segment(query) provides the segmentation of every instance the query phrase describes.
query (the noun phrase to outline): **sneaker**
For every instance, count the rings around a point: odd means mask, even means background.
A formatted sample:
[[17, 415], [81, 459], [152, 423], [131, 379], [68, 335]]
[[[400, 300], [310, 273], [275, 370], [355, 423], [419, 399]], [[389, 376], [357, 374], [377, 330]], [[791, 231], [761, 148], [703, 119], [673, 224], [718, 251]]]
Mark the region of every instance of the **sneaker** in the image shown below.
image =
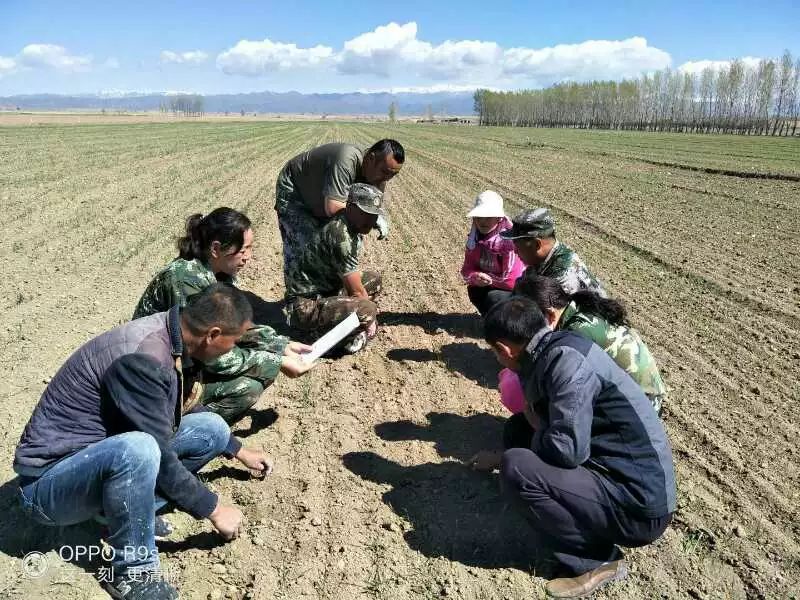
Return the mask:
[[548, 596], [555, 598], [580, 598], [588, 595], [611, 582], [624, 579], [628, 575], [627, 565], [623, 559], [611, 562], [605, 563], [596, 569], [575, 577], [567, 578], [568, 577], [554, 579], [548, 582], [546, 589]]
[[130, 579], [125, 575], [116, 577], [110, 582], [104, 582], [103, 587], [109, 594], [113, 598], [120, 600], [178, 600], [179, 596], [177, 589], [165, 581], [160, 579], [151, 581]]
[[364, 348], [366, 344], [367, 340], [367, 334], [365, 331], [361, 331], [343, 345], [343, 351], [349, 354], [354, 354], [358, 352]]

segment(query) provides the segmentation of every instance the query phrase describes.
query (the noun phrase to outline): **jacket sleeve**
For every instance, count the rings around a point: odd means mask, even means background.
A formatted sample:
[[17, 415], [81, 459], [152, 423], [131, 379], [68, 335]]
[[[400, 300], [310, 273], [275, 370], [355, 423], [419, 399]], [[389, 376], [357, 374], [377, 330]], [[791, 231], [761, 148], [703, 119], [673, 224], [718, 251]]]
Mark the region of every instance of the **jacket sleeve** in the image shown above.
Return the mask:
[[203, 363], [206, 371], [219, 375], [230, 377], [246, 376], [263, 381], [271, 381], [276, 379], [281, 367], [282, 358], [281, 354], [276, 354], [267, 350], [259, 350], [245, 347], [235, 346], [232, 350], [207, 363]]
[[271, 327], [267, 325], [257, 325], [247, 331], [242, 337], [237, 345], [241, 347], [268, 351], [273, 353], [282, 355], [286, 347], [290, 341], [288, 337], [280, 335]]
[[597, 376], [587, 365], [584, 357], [575, 350], [562, 347], [554, 350], [549, 358], [550, 364], [545, 368], [541, 381], [541, 389], [547, 400], [547, 415], [543, 415], [543, 425], [534, 436], [531, 448], [546, 462], [564, 468], [574, 468], [586, 462], [590, 456], [591, 435], [594, 399], [599, 394], [601, 385]]
[[217, 496], [205, 487], [195, 475], [185, 468], [171, 446], [173, 434], [175, 398], [171, 397], [171, 379], [173, 375], [149, 356], [139, 353], [124, 355], [114, 361], [104, 374], [101, 383], [112, 407], [122, 415], [123, 425], [130, 431], [140, 431], [150, 434], [156, 441], [160, 450], [160, 465], [157, 481], [157, 488], [180, 507], [197, 518], [207, 518], [217, 505]]
[[461, 274], [465, 282], [469, 283], [471, 276], [479, 271], [478, 266], [477, 255], [480, 254], [473, 249], [466, 248], [463, 265], [462, 264]]

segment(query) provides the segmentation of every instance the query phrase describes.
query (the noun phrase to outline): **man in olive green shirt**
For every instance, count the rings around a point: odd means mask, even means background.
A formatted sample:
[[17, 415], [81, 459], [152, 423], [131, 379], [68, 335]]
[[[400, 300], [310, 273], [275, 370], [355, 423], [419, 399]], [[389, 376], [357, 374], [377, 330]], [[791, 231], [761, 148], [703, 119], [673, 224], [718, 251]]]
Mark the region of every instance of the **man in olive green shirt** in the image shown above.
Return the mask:
[[[325, 144], [298, 155], [288, 161], [277, 178], [275, 207], [283, 244], [285, 277], [289, 266], [294, 264], [313, 234], [344, 208], [350, 186], [356, 183], [367, 183], [384, 192], [387, 182], [399, 172], [404, 162], [405, 154], [401, 143], [391, 139], [382, 139], [365, 151], [351, 144], [337, 143]], [[377, 223], [381, 240], [388, 232], [388, 224], [383, 216]]]

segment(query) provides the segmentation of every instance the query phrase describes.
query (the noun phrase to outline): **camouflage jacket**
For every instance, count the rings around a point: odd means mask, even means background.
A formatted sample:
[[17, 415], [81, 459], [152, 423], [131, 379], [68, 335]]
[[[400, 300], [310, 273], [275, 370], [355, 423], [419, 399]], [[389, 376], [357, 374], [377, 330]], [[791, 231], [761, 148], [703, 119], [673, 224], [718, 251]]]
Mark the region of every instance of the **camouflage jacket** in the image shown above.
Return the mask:
[[321, 297], [336, 296], [343, 287], [342, 277], [359, 270], [359, 255], [363, 245], [363, 236], [349, 228], [344, 212], [341, 211], [321, 228], [314, 232], [298, 256], [294, 257], [292, 263], [285, 265], [284, 271], [286, 290], [285, 295], [288, 302], [298, 296], [307, 297]]
[[[204, 363], [205, 370], [218, 376], [233, 377], [245, 375], [264, 382], [274, 380], [278, 375], [284, 350], [289, 341], [287, 337], [278, 335], [270, 326], [258, 325], [246, 332], [235, 348], [212, 362]], [[157, 274], [147, 287], [139, 301], [133, 315], [134, 319], [165, 311], [174, 305], [185, 306], [189, 298], [218, 281], [217, 277], [205, 263], [196, 259], [188, 261], [177, 257]], [[236, 281], [232, 279], [229, 283], [237, 287]]]
[[653, 357], [635, 329], [629, 327], [612, 325], [600, 316], [582, 312], [578, 308], [572, 301], [565, 309], [555, 329], [572, 331], [590, 339], [606, 351], [613, 360], [637, 382], [648, 396], [666, 396], [666, 388]]
[[580, 290], [587, 290], [594, 291], [606, 298], [606, 293], [601, 283], [591, 272], [579, 256], [569, 246], [557, 240], [555, 245], [542, 264], [531, 268], [535, 268], [537, 274], [557, 279], [567, 294], [572, 294]]

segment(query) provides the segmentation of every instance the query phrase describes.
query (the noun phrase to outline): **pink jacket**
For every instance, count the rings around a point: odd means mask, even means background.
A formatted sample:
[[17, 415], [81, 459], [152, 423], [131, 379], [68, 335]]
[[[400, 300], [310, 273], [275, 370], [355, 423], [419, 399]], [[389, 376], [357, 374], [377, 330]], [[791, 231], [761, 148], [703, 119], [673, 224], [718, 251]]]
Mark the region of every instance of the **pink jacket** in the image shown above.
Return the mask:
[[491, 287], [501, 289], [509, 290], [513, 289], [514, 284], [525, 268], [524, 264], [515, 252], [513, 242], [500, 237], [499, 233], [512, 227], [512, 222], [505, 216], [496, 227], [481, 239], [474, 225], [467, 238], [464, 262], [461, 273], [467, 283], [471, 284], [471, 277], [477, 273], [485, 273], [493, 279]]

